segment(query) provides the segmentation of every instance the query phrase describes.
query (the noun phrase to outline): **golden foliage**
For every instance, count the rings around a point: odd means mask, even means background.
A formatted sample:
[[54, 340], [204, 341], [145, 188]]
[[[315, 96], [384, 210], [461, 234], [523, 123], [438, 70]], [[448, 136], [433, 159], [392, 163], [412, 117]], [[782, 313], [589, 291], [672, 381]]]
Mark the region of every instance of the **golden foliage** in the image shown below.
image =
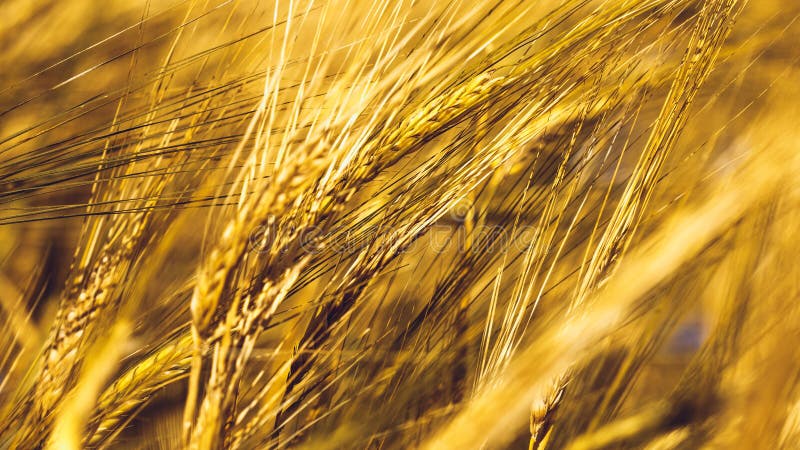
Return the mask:
[[800, 226], [800, 160], [796, 125], [800, 4], [770, 0], [491, 0], [285, 0], [185, 0], [116, 2], [7, 0], [1, 4], [0, 99], [0, 338], [0, 448], [403, 448], [656, 449], [683, 448], [794, 448], [800, 432], [800, 365], [792, 353], [800, 342], [800, 277], [796, 231]]

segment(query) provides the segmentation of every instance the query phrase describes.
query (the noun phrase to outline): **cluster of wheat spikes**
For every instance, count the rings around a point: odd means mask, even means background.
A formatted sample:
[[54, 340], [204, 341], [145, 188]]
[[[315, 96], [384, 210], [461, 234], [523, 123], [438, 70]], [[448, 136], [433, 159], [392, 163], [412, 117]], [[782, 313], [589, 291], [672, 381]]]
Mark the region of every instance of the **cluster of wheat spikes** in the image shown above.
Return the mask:
[[790, 0], [72, 0], [2, 0], [0, 15], [0, 449], [135, 449], [591, 449], [800, 449], [800, 132], [795, 122], [800, 116], [800, 3]]

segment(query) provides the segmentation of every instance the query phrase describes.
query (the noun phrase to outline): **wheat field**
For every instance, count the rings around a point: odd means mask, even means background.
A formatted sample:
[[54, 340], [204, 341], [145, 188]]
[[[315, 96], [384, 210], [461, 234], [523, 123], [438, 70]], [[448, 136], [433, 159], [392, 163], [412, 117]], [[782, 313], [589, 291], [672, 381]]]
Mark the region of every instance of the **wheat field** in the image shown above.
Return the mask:
[[572, 449], [800, 449], [800, 128], [800, 2], [784, 0], [2, 0], [0, 12], [0, 449]]

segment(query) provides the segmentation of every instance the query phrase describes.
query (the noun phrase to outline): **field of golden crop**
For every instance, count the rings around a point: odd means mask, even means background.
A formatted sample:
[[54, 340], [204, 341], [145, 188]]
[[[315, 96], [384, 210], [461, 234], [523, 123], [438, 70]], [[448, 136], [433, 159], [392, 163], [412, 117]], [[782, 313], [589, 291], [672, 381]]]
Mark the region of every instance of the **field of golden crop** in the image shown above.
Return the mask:
[[0, 449], [531, 449], [800, 449], [800, 3], [793, 0], [34, 0], [1, 0], [0, 5]]

